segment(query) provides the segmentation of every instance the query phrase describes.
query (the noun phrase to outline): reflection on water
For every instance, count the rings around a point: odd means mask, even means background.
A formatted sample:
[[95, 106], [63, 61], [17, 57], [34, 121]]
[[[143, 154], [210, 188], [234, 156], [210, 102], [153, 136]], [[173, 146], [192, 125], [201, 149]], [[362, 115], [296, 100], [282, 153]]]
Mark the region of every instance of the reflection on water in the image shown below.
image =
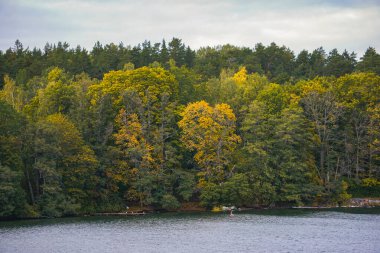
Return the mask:
[[72, 252], [189, 252], [339, 252], [380, 252], [380, 209], [367, 209], [333, 210], [287, 210], [269, 210], [237, 213], [233, 218], [225, 214], [205, 213], [183, 214], [172, 213], [147, 215], [143, 217], [93, 217], [0, 222], [0, 253], [17, 252], [23, 253]]

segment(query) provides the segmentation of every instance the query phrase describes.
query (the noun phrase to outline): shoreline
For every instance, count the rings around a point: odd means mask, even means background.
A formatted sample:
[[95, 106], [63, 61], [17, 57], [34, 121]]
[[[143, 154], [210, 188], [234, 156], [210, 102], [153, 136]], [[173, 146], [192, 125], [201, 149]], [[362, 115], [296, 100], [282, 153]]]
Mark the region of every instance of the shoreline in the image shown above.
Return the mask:
[[[46, 220], [51, 219], [70, 218], [93, 217], [125, 217], [138, 216], [153, 215], [167, 213], [187, 214], [206, 213], [228, 213], [227, 211], [223, 211], [201, 210], [163, 210], [161, 209], [159, 210], [140, 211], [134, 212], [110, 212], [73, 215], [69, 216], [55, 217], [39, 216], [41, 217], [29, 217], [7, 218], [0, 218], [0, 223], [3, 222], [21, 221], [30, 220]], [[236, 214], [248, 212], [253, 211], [264, 211], [297, 210], [341, 210], [376, 209], [380, 209], [380, 206], [317, 206], [292, 206], [288, 207], [283, 207], [253, 208], [240, 208], [233, 213]]]

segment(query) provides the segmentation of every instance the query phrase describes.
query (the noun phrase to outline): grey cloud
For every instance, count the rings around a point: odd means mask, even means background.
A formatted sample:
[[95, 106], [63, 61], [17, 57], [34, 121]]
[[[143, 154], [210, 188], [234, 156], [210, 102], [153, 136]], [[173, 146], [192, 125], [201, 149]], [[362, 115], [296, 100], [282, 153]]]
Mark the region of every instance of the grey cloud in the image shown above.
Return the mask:
[[79, 44], [90, 49], [97, 40], [105, 43], [122, 41], [126, 44], [134, 45], [147, 39], [155, 42], [165, 38], [179, 37], [187, 44], [195, 48], [203, 46], [229, 43], [235, 45], [252, 47], [259, 42], [267, 44], [273, 41], [281, 45], [284, 44], [297, 52], [304, 48], [310, 50], [323, 46], [328, 50], [335, 48], [358, 52], [360, 55], [369, 45], [380, 49], [380, 36], [378, 32], [380, 24], [380, 6], [377, 1], [356, 1], [352, 0], [336, 1], [319, 0], [307, 1], [249, 1], [237, 0], [185, 1], [163, 0], [150, 1], [146, 0], [136, 1], [64, 0], [50, 1], [36, 0], [32, 1], [18, 0], [11, 4], [0, 2], [0, 22], [7, 25], [1, 27], [0, 49], [4, 50], [13, 44], [18, 37], [25, 45], [41, 47], [47, 42], [67, 41], [73, 46]]

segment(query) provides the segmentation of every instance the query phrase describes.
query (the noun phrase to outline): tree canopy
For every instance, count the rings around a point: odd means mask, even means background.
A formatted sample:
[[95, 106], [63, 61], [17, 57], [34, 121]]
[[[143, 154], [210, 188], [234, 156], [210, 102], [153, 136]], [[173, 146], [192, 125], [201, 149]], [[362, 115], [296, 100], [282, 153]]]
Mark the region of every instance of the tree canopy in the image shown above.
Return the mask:
[[80, 47], [72, 48], [66, 43], [47, 44], [44, 49], [25, 49], [18, 40], [13, 47], [0, 54], [0, 217], [52, 217], [125, 210], [125, 206], [173, 210], [187, 204], [210, 208], [221, 205], [234, 205], [252, 207], [334, 204], [341, 204], [352, 196], [374, 196], [380, 192], [380, 55], [371, 46], [359, 60], [354, 52], [333, 50], [327, 53], [322, 47], [311, 51], [303, 50], [297, 55], [289, 48], [272, 43], [266, 46], [258, 42], [253, 48], [224, 45], [193, 50], [178, 38], [158, 43], [144, 42], [135, 46], [96, 43], [91, 51]]

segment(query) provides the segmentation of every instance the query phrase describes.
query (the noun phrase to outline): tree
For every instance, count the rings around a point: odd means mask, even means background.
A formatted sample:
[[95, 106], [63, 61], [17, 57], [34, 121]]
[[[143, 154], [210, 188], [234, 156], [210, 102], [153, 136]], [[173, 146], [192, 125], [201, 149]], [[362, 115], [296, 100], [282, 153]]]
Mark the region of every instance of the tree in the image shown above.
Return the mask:
[[[89, 89], [93, 99], [92, 103], [96, 105], [108, 96], [112, 103], [112, 107], [120, 111], [121, 109], [125, 110], [125, 115], [136, 115], [142, 131], [141, 135], [153, 150], [150, 151], [154, 166], [147, 168], [141, 168], [150, 172], [154, 168], [154, 172], [146, 174], [143, 171], [132, 178], [137, 178], [133, 184], [128, 186], [130, 189], [128, 195], [133, 196], [131, 189], [134, 189], [136, 198], [141, 200], [140, 203], [145, 205], [150, 203], [159, 204], [165, 194], [172, 191], [173, 187], [169, 183], [174, 168], [178, 168], [180, 164], [178, 153], [178, 149], [176, 124], [177, 110], [176, 101], [178, 97], [178, 84], [174, 76], [169, 72], [160, 67], [144, 67], [133, 70], [119, 71], [107, 73], [101, 83], [94, 85]], [[112, 171], [114, 168], [114, 157], [117, 156], [118, 147], [113, 156], [114, 149], [110, 147], [110, 153], [104, 157], [109, 165], [108, 169]], [[113, 124], [109, 121], [109, 127], [110, 133], [114, 132]], [[120, 187], [113, 187], [118, 191]], [[112, 114], [114, 109], [110, 108]], [[152, 190], [155, 194], [151, 194]]]
[[329, 55], [326, 60], [326, 74], [338, 77], [352, 72], [354, 70], [356, 63], [356, 54], [352, 52], [350, 55], [345, 49], [341, 56], [337, 50], [338, 49], [333, 49], [329, 54]]
[[256, 44], [255, 49], [253, 54], [258, 60], [260, 64], [262, 69], [267, 77], [272, 81], [279, 83], [283, 83], [289, 80], [291, 74], [293, 70], [294, 60], [294, 53], [288, 48], [284, 46], [280, 47], [276, 45], [273, 41], [269, 46], [266, 47], [260, 43]]
[[189, 46], [185, 48], [187, 49], [186, 50], [184, 60], [185, 64], [188, 68], [192, 68], [194, 66], [195, 56], [196, 55], [195, 51], [193, 51]]
[[23, 105], [23, 94], [22, 90], [18, 87], [17, 87], [15, 82], [7, 75], [5, 75], [4, 80], [4, 85], [3, 90], [0, 91], [0, 99], [2, 99], [7, 102], [11, 105], [18, 111], [21, 111], [21, 109]]
[[249, 201], [252, 195], [252, 190], [249, 184], [249, 181], [247, 175], [242, 173], [236, 173], [234, 175], [221, 185], [221, 203], [228, 206], [234, 205], [237, 206], [242, 206], [246, 204], [251, 204]]
[[47, 75], [47, 79], [48, 83], [46, 87], [38, 90], [38, 94], [34, 97], [26, 107], [25, 110], [30, 118], [38, 119], [38, 118], [57, 113], [60, 113], [68, 115], [75, 105], [75, 99], [76, 95], [75, 87], [71, 83], [70, 76], [61, 69], [57, 68], [53, 68]]
[[121, 109], [115, 120], [119, 128], [118, 132], [114, 135], [116, 147], [120, 153], [120, 157], [115, 171], [111, 176], [116, 180], [125, 184], [131, 181], [131, 188], [126, 195], [129, 200], [139, 200], [141, 206], [152, 203], [151, 196], [151, 178], [150, 174], [152, 173], [155, 166], [155, 162], [153, 158], [153, 147], [145, 139], [143, 135], [143, 130], [137, 114], [132, 114], [128, 115], [124, 109]]
[[295, 104], [289, 104], [278, 111], [273, 112], [272, 107], [261, 100], [256, 100], [251, 105], [242, 125], [242, 132], [243, 140], [245, 144], [242, 150], [242, 158], [238, 166], [242, 171], [246, 173], [252, 192], [251, 198], [252, 204], [264, 205], [268, 205], [272, 203], [293, 203], [297, 204], [306, 201], [311, 201], [317, 191], [316, 182], [313, 182], [315, 175], [315, 169], [312, 148], [312, 134], [307, 121], [302, 114], [302, 109]]
[[162, 65], [163, 66], [167, 66], [169, 59], [169, 54], [168, 49], [167, 49], [165, 40], [163, 40], [161, 46], [160, 57], [160, 61], [159, 61]]
[[[168, 50], [170, 58], [174, 60], [177, 66], [181, 66], [185, 64], [186, 51], [185, 46], [182, 42], [181, 39], [175, 38], [173, 38], [168, 44]], [[189, 56], [190, 57], [191, 57], [190, 53]]]
[[13, 170], [6, 166], [0, 165], [0, 217], [15, 216], [20, 215], [25, 207], [26, 202], [25, 199], [25, 193], [21, 186], [22, 172]]
[[337, 98], [341, 104], [344, 110], [344, 126], [347, 146], [351, 146], [350, 148], [346, 148], [347, 157], [353, 158], [353, 169], [348, 168], [348, 175], [350, 178], [352, 171], [357, 181], [366, 174], [367, 174], [371, 163], [371, 159], [370, 142], [373, 137], [371, 133], [375, 133], [376, 131], [370, 117], [376, 115], [376, 108], [380, 94], [380, 90], [378, 86], [380, 79], [373, 73], [355, 73], [343, 76], [338, 79], [335, 90]]
[[182, 130], [182, 134], [181, 139], [187, 149], [195, 151], [194, 159], [202, 170], [203, 178], [208, 181], [215, 182], [222, 182], [231, 175], [233, 167], [230, 163], [231, 159], [230, 156], [240, 141], [240, 137], [235, 134], [235, 126], [236, 118], [231, 108], [226, 104], [218, 104], [212, 107], [204, 101], [200, 101], [189, 104], [181, 114], [183, 118], [179, 121], [178, 125]]
[[326, 60], [327, 56], [325, 51], [321, 46], [320, 48], [316, 49], [311, 53], [310, 60], [312, 68], [312, 73], [310, 77], [313, 78], [319, 76], [323, 76], [325, 75], [326, 67]]
[[[92, 150], [84, 144], [83, 140], [79, 132], [73, 124], [64, 116], [60, 114], [53, 114], [37, 122], [35, 130], [34, 149], [34, 162], [33, 166], [38, 180], [38, 202], [43, 213], [49, 216], [60, 216], [63, 214], [78, 211], [79, 206], [73, 204], [84, 203], [91, 200], [97, 194], [93, 191], [97, 181], [95, 174], [98, 162]], [[63, 207], [59, 201], [63, 201], [65, 205]]]
[[332, 91], [330, 80], [325, 78], [317, 78], [310, 81], [304, 82], [302, 87], [303, 91], [301, 103], [303, 106], [306, 116], [313, 122], [314, 128], [318, 138], [317, 140], [319, 152], [318, 157], [319, 157], [318, 170], [319, 175], [325, 184], [328, 184], [332, 175], [335, 171], [335, 161], [332, 163], [331, 156], [332, 152], [334, 149], [334, 143], [337, 137], [334, 133], [338, 126], [337, 124], [342, 111]]
[[197, 99], [198, 95], [196, 89], [197, 82], [199, 82], [200, 78], [200, 76], [198, 75], [192, 70], [184, 66], [178, 67], [174, 66], [176, 65], [171, 65], [170, 67], [170, 71], [175, 77], [178, 82], [178, 95], [179, 103], [183, 105], [185, 105], [189, 102], [193, 102]]
[[24, 180], [23, 173], [23, 166], [21, 154], [21, 140], [20, 136], [24, 127], [24, 121], [20, 114], [10, 105], [4, 101], [0, 99], [0, 118], [2, 119], [0, 122], [0, 216], [18, 216], [22, 214], [26, 203], [26, 198], [24, 189], [22, 187], [22, 181]]
[[148, 40], [136, 45], [96, 43], [90, 52], [80, 46], [72, 47], [66, 42], [49, 43], [42, 49], [26, 49], [18, 39], [8, 50], [0, 51], [0, 203], [0, 216], [58, 216], [107, 211], [111, 212], [123, 210], [126, 204], [172, 209], [187, 201], [199, 201], [204, 206], [225, 205], [260, 206], [287, 205], [315, 202], [342, 202], [350, 196], [347, 192], [357, 195], [364, 193], [377, 196], [376, 184], [380, 175], [380, 122], [379, 55], [374, 48], [369, 47], [358, 63], [354, 52], [332, 50], [328, 55], [322, 47], [309, 51], [303, 50], [296, 56], [287, 46], [257, 44], [252, 48], [230, 45], [206, 46], [195, 51], [178, 38], [173, 38], [169, 42], [153, 43]]
[[303, 79], [312, 78], [312, 69], [313, 69], [311, 65], [311, 54], [306, 50], [302, 50], [298, 55], [295, 62], [294, 77], [295, 75], [296, 79]]
[[380, 56], [373, 47], [369, 47], [366, 51], [364, 55], [360, 59], [362, 60], [357, 64], [356, 68], [357, 70], [365, 72], [373, 72], [379, 75], [380, 73]]

